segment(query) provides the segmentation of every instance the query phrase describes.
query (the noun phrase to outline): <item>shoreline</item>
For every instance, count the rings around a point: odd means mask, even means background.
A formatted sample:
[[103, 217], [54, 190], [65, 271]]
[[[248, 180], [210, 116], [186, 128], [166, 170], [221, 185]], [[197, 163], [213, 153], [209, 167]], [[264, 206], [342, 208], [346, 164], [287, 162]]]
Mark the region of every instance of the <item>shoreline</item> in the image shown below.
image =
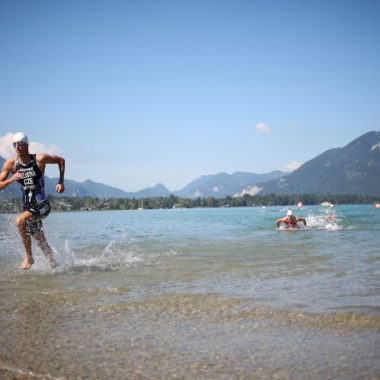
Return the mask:
[[[50, 202], [52, 212], [104, 211], [119, 210], [175, 209], [206, 208], [219, 208], [260, 207], [282, 206], [283, 207], [297, 207], [298, 203], [302, 202], [303, 206], [317, 206], [327, 202], [333, 205], [372, 205], [380, 203], [380, 196], [337, 195], [327, 195], [329, 196], [308, 194], [296, 195], [279, 195], [271, 194], [262, 196], [254, 195], [245, 195], [242, 197], [234, 197], [216, 198], [212, 197], [192, 199], [186, 198], [182, 198], [172, 195], [168, 197], [153, 197], [137, 199], [133, 198], [106, 198], [102, 199], [93, 197], [54, 197], [50, 195], [47, 198]], [[20, 213], [22, 209], [22, 201], [19, 197], [9, 199], [0, 199], [0, 213]]]

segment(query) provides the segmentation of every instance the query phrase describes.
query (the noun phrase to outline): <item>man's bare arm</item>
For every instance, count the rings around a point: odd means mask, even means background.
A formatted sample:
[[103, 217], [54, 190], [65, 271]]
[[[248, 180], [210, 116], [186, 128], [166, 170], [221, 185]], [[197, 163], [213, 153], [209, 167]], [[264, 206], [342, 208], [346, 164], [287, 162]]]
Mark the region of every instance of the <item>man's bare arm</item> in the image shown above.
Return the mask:
[[300, 221], [302, 221], [305, 227], [307, 225], [306, 222], [305, 218], [297, 217], [297, 222]]
[[14, 167], [14, 158], [11, 158], [6, 161], [3, 166], [0, 175], [0, 191], [4, 189], [9, 185], [22, 177], [21, 173], [17, 172], [15, 172], [9, 179], [8, 177], [11, 172], [12, 174], [12, 167]]
[[59, 193], [63, 193], [64, 191], [64, 181], [65, 163], [65, 159], [59, 156], [44, 154], [40, 154], [38, 155], [37, 156], [37, 161], [39, 165], [44, 172], [45, 168], [45, 164], [58, 164], [60, 174], [58, 183], [56, 187], [56, 192]]

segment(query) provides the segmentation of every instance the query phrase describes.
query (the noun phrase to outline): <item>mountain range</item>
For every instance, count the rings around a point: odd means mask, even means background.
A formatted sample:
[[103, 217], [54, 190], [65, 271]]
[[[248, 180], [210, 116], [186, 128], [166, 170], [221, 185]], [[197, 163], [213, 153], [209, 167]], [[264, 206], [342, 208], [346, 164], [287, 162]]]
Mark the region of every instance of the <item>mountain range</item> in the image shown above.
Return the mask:
[[[331, 149], [312, 159], [290, 174], [280, 171], [261, 174], [238, 172], [232, 174], [220, 173], [213, 175], [205, 175], [193, 181], [179, 191], [170, 192], [164, 185], [160, 184], [134, 192], [126, 192], [120, 189], [103, 184], [94, 182], [89, 179], [81, 182], [65, 179], [65, 193], [61, 196], [76, 197], [86, 196], [100, 198], [139, 198], [159, 196], [166, 197], [172, 194], [180, 197], [189, 198], [206, 197], [223, 198], [227, 196], [241, 196], [245, 194], [255, 194], [262, 195], [271, 193], [280, 194], [300, 194], [304, 193], [321, 195], [336, 194], [380, 195], [380, 131], [363, 134], [343, 148]], [[20, 193], [18, 184], [14, 183], [0, 192], [0, 198], [19, 197]], [[50, 178], [46, 176], [45, 180], [46, 193], [56, 196], [60, 196], [54, 191], [59, 178]], [[5, 160], [0, 156], [1, 168]]]
[[174, 195], [186, 198], [208, 197], [221, 198], [228, 196], [230, 196], [252, 184], [259, 183], [263, 183], [283, 177], [287, 173], [280, 171], [275, 171], [265, 174], [260, 174], [241, 172], [236, 172], [232, 174], [222, 173], [214, 175], [205, 175], [193, 181], [183, 188], [182, 190], [174, 192]]
[[380, 131], [373, 131], [365, 134], [354, 140], [344, 147], [340, 148], [331, 149], [308, 161], [299, 168], [288, 175], [276, 180], [270, 181], [265, 183], [257, 184], [258, 188], [257, 194], [261, 195], [273, 193], [278, 194], [309, 194], [326, 195], [331, 194], [380, 195]]

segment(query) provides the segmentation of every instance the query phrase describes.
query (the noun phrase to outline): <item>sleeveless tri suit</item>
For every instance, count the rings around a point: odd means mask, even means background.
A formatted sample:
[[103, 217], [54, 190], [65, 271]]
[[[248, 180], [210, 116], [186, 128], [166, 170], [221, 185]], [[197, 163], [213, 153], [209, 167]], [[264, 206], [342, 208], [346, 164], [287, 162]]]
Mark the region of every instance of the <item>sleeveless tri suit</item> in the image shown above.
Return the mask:
[[285, 222], [287, 226], [287, 228], [291, 227], [292, 228], [298, 228], [297, 223], [297, 221], [295, 217], [291, 218], [287, 217], [285, 221]]
[[36, 155], [30, 155], [30, 160], [28, 164], [23, 166], [17, 157], [16, 159], [15, 166], [15, 171], [22, 173], [22, 178], [18, 182], [20, 183], [21, 189], [23, 195], [24, 211], [28, 211], [33, 215], [34, 219], [33, 221], [28, 223], [27, 228], [28, 232], [33, 235], [41, 231], [42, 229], [42, 223], [41, 219], [47, 217], [50, 212], [50, 206], [49, 202], [46, 198], [45, 191], [45, 187], [44, 174], [39, 167], [36, 160]]

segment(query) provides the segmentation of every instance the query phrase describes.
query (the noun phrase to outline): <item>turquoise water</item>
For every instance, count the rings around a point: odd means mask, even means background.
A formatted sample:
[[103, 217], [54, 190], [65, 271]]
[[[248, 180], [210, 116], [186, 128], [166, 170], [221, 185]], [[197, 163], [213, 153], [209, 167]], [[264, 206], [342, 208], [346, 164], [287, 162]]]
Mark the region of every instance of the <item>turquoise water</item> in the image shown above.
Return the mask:
[[[15, 215], [0, 215], [0, 241], [1, 283], [0, 321], [3, 332], [0, 339], [0, 375], [21, 378], [190, 378], [265, 378], [320, 379], [375, 378], [380, 376], [379, 356], [380, 300], [380, 210], [367, 205], [327, 208], [319, 206], [297, 208], [287, 207], [124, 211], [70, 213], [52, 213], [44, 222], [46, 234], [60, 264], [59, 269], [51, 270], [38, 248], [34, 246], [35, 263], [27, 273], [16, 268], [23, 260], [23, 249], [14, 225]], [[306, 218], [308, 226], [294, 231], [276, 228], [275, 220], [286, 214], [287, 209], [293, 209], [296, 215]], [[337, 220], [329, 223], [324, 218], [332, 213]]]

